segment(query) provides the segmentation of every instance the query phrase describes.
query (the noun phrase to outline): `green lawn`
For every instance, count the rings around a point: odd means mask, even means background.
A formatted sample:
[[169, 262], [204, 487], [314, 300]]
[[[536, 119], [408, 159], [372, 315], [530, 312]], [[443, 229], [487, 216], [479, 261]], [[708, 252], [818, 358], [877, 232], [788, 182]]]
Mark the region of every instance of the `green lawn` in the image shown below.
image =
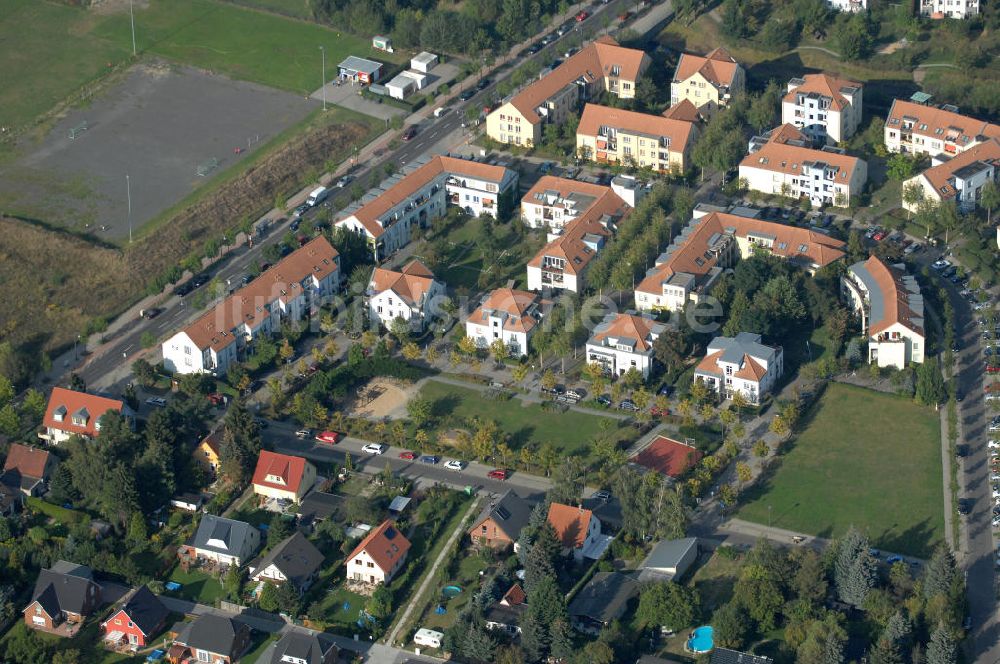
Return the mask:
[[[231, 4], [209, 0], [151, 0], [149, 8], [135, 11], [136, 37], [139, 50], [234, 77], [304, 94], [319, 89], [321, 81], [321, 46], [325, 46], [327, 79], [331, 79], [336, 75], [338, 63], [350, 55], [398, 62], [406, 56], [400, 53], [392, 55], [372, 50], [368, 37], [359, 37], [323, 27], [314, 23], [285, 18], [276, 14], [242, 8]], [[96, 32], [119, 46], [132, 45], [128, 12], [109, 17]]]
[[828, 387], [813, 415], [780, 461], [780, 469], [747, 491], [746, 504], [738, 511], [741, 518], [795, 531], [829, 537], [840, 537], [851, 524], [866, 531], [876, 548], [928, 558], [935, 544], [943, 538], [943, 498], [939, 416], [933, 409], [922, 407], [902, 398], [835, 383]]
[[[339, 626], [343, 628], [351, 628], [359, 617], [359, 611], [365, 606], [366, 598], [350, 591], [341, 586], [328, 593], [317, 604], [310, 608], [310, 616], [315, 620], [321, 621], [330, 626]], [[345, 602], [348, 606], [348, 610], [344, 611]]]
[[212, 606], [223, 594], [223, 589], [220, 583], [215, 577], [196, 570], [186, 572], [177, 565], [171, 574], [168, 580], [182, 584], [182, 588], [175, 594], [183, 598]]
[[435, 406], [435, 411], [450, 413], [461, 419], [476, 417], [496, 420], [501, 430], [509, 435], [511, 448], [517, 449], [529, 443], [550, 443], [564, 453], [587, 453], [589, 440], [600, 431], [600, 425], [609, 419], [602, 416], [585, 414], [573, 411], [562, 413], [543, 410], [539, 404], [522, 405], [522, 401], [516, 398], [505, 401], [486, 400], [477, 390], [450, 385], [430, 380], [421, 388], [420, 396], [431, 401]]

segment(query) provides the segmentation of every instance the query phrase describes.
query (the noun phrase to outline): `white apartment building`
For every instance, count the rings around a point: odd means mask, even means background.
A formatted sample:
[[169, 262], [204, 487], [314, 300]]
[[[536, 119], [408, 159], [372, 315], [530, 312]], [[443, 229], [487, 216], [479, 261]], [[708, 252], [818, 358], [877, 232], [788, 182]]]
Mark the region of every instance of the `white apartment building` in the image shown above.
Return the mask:
[[413, 331], [422, 331], [430, 318], [436, 312], [434, 307], [445, 294], [446, 288], [444, 284], [435, 280], [433, 273], [419, 260], [413, 259], [399, 271], [378, 268], [374, 269], [365, 293], [370, 320], [379, 322], [388, 330], [396, 318], [400, 318], [408, 322]]
[[770, 392], [783, 372], [783, 351], [781, 347], [768, 346], [761, 343], [761, 335], [742, 331], [734, 337], [717, 337], [709, 344], [705, 357], [695, 369], [694, 381], [701, 381], [724, 399], [731, 399], [736, 392], [741, 392], [750, 404], [758, 404], [763, 396]]
[[425, 227], [431, 220], [443, 215], [447, 205], [458, 205], [471, 215], [489, 214], [497, 218], [505, 217], [512, 208], [517, 189], [517, 173], [510, 169], [447, 156], [436, 156], [405, 174], [393, 176], [358, 202], [340, 212], [335, 225], [365, 235], [377, 263], [409, 243], [412, 228], [416, 226]]
[[[885, 123], [885, 145], [889, 152], [933, 156], [943, 154], [954, 156], [990, 138], [1000, 138], [1000, 126], [995, 125], [960, 114], [957, 107], [945, 105], [939, 107], [919, 102], [895, 99]], [[926, 102], [930, 99], [929, 95], [919, 93], [914, 96]]]
[[771, 142], [744, 158], [739, 166], [739, 177], [744, 180], [748, 189], [767, 194], [775, 194], [793, 198], [808, 198], [813, 206], [820, 207], [827, 205], [845, 207], [850, 203], [851, 197], [861, 195], [867, 180], [867, 164], [864, 160], [846, 155], [837, 148], [827, 147], [820, 150]]
[[703, 114], [710, 115], [720, 108], [727, 106], [731, 99], [745, 90], [746, 82], [746, 72], [726, 50], [720, 47], [703, 56], [686, 53], [681, 53], [671, 84], [671, 107], [685, 100], [689, 101]]
[[338, 253], [324, 236], [319, 236], [288, 255], [248, 284], [225, 299], [190, 325], [161, 344], [165, 369], [175, 374], [202, 373], [224, 374], [232, 363], [243, 359], [255, 339], [261, 336], [271, 336], [283, 323], [300, 321], [309, 316], [340, 288], [340, 259]]
[[511, 355], [516, 356], [527, 354], [530, 341], [543, 317], [543, 301], [538, 294], [509, 288], [501, 288], [490, 293], [466, 321], [466, 336], [472, 338], [480, 348], [487, 348], [497, 340], [502, 340], [508, 347]]
[[873, 255], [867, 260], [852, 265], [841, 279], [842, 291], [853, 311], [861, 317], [862, 331], [868, 335], [868, 361], [882, 367], [906, 368], [910, 363], [923, 363], [926, 347], [923, 302], [915, 277], [905, 274], [903, 265], [889, 266]]
[[646, 317], [629, 314], [610, 314], [595, 329], [593, 334], [586, 344], [586, 356], [588, 364], [598, 363], [608, 373], [615, 376], [621, 376], [631, 369], [636, 369], [644, 379], [648, 379], [653, 363], [653, 343], [666, 330], [666, 325]]
[[942, 154], [932, 157], [932, 166], [920, 174], [904, 182], [903, 190], [915, 186], [919, 187], [922, 194], [921, 201], [909, 202], [904, 196], [903, 207], [915, 213], [924, 201], [939, 204], [953, 200], [961, 212], [972, 212], [977, 206], [981, 198], [983, 187], [989, 182], [995, 182], [1000, 176], [1000, 139], [990, 139], [952, 157]]
[[941, 19], [945, 18], [962, 19], [980, 14], [980, 4], [979, 0], [918, 0], [920, 14], [934, 19]]
[[787, 85], [787, 93], [782, 101], [782, 122], [794, 126], [802, 131], [818, 144], [839, 143], [854, 135], [861, 123], [863, 102], [863, 87], [861, 83], [835, 77], [822, 73], [791, 79]]

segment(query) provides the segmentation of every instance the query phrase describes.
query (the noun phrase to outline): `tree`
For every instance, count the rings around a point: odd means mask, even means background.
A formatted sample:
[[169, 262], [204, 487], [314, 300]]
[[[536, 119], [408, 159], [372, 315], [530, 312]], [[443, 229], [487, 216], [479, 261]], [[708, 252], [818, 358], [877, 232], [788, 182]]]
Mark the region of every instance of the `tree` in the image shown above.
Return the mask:
[[242, 484], [247, 480], [255, 465], [262, 445], [259, 429], [252, 414], [248, 410], [243, 399], [238, 397], [228, 410], [223, 422], [223, 433], [220, 448], [220, 461], [223, 472], [233, 483]]
[[509, 355], [509, 346], [501, 339], [496, 339], [490, 346], [490, 351], [496, 364], [500, 365], [506, 360]]
[[834, 568], [834, 578], [839, 598], [844, 602], [859, 607], [863, 605], [868, 593], [875, 584], [877, 571], [875, 561], [869, 552], [868, 538], [852, 526], [838, 545]]
[[957, 649], [955, 640], [952, 634], [943, 624], [939, 624], [932, 634], [926, 653], [926, 658], [927, 664], [955, 664], [957, 661]]
[[423, 428], [431, 419], [433, 412], [433, 404], [429, 399], [419, 397], [410, 400], [407, 404], [407, 413], [417, 428]]
[[844, 651], [847, 644], [848, 636], [846, 631], [838, 621], [835, 614], [828, 614], [823, 620], [814, 620], [808, 624], [805, 638], [798, 648], [796, 654], [796, 661], [800, 664], [842, 664], [844, 660]]
[[475, 340], [466, 336], [459, 341], [457, 347], [459, 352], [466, 357], [470, 357], [476, 354], [478, 349], [477, 348]]
[[922, 587], [924, 596], [927, 600], [937, 595], [949, 595], [953, 592], [955, 584], [959, 577], [954, 557], [949, 547], [945, 544], [940, 544], [935, 550], [925, 569]]
[[[987, 223], [991, 226], [991, 220], [992, 210], [1000, 206], [1000, 188], [994, 180], [989, 180], [983, 187], [981, 191], [981, 198], [980, 203], [987, 211]], [[928, 649], [928, 657], [930, 652]]]
[[10, 437], [15, 437], [20, 433], [21, 423], [19, 414], [13, 404], [9, 403], [0, 408], [0, 432]]
[[223, 588], [226, 595], [230, 601], [239, 602], [244, 580], [244, 570], [236, 565], [230, 565], [223, 579]]
[[770, 448], [765, 440], [761, 439], [756, 442], [753, 446], [753, 451], [754, 455], [760, 458], [766, 457], [770, 453]]
[[73, 485], [72, 473], [68, 464], [59, 464], [55, 469], [50, 485], [50, 491], [53, 499], [59, 504], [72, 503], [80, 498], [80, 494]]
[[265, 611], [272, 612], [276, 612], [279, 608], [277, 596], [277, 590], [273, 584], [269, 583], [264, 583], [257, 599], [259, 608]]
[[932, 405], [937, 406], [947, 397], [947, 390], [938, 362], [936, 358], [926, 358], [924, 362], [918, 366], [915, 393], [915, 400], [922, 405]]
[[412, 341], [404, 344], [401, 351], [404, 358], [409, 361], [415, 361], [421, 357], [421, 351], [419, 345]]
[[665, 367], [668, 374], [681, 365], [689, 350], [686, 340], [679, 330], [668, 326], [653, 342], [653, 353], [656, 360]]
[[804, 600], [816, 605], [820, 604], [826, 597], [828, 586], [824, 564], [819, 555], [811, 549], [798, 548], [793, 551], [792, 560], [797, 566], [796, 572], [791, 580], [790, 586], [792, 590], [799, 599]]
[[752, 470], [749, 465], [744, 462], [737, 462], [736, 467], [736, 472], [737, 478], [741, 485], [749, 482], [752, 478]]
[[546, 369], [541, 378], [541, 385], [544, 389], [548, 390], [552, 390], [557, 384], [557, 380], [554, 374], [551, 369]]
[[644, 587], [641, 591], [636, 617], [645, 627], [666, 627], [674, 631], [679, 631], [693, 624], [697, 615], [699, 600], [697, 592], [693, 588], [673, 583], [658, 583], [654, 582]]
[[156, 374], [153, 366], [146, 360], [141, 358], [134, 361], [132, 365], [132, 372], [136, 379], [142, 385], [148, 387], [154, 384], [156, 380]]
[[724, 605], [713, 614], [711, 623], [714, 629], [714, 639], [717, 646], [738, 650], [743, 648], [751, 628], [745, 611], [736, 601]]
[[[916, 168], [916, 159], [900, 153], [890, 156], [886, 164], [887, 169], [886, 174], [891, 179], [902, 181], [908, 180], [915, 174]], [[904, 202], [909, 202], [905, 200], [906, 194], [904, 190]], [[922, 199], [922, 188], [920, 189]], [[910, 185], [915, 186], [919, 187], [919, 185]]]
[[366, 603], [365, 608], [366, 612], [377, 620], [381, 621], [387, 618], [392, 612], [392, 593], [384, 583], [377, 587], [375, 591]]
[[390, 333], [398, 340], [402, 343], [409, 338], [410, 332], [410, 326], [408, 321], [400, 316], [396, 316], [392, 321], [389, 327]]
[[734, 587], [734, 600], [745, 609], [749, 617], [753, 619], [762, 633], [774, 629], [777, 616], [784, 602], [780, 579], [763, 565], [748, 563], [743, 569], [739, 578]]
[[281, 542], [292, 534], [292, 528], [289, 522], [285, 520], [281, 514], [276, 514], [270, 519], [267, 535], [267, 547], [272, 548]]

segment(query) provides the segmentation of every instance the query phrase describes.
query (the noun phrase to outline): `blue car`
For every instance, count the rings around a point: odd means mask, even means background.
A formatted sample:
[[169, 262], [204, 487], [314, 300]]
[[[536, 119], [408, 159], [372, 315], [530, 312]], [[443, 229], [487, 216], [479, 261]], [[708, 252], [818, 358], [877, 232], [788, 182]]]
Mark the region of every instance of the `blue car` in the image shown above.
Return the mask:
[[420, 458], [420, 462], [433, 465], [439, 463], [439, 457], [435, 455], [422, 455]]
[[887, 558], [886, 561], [889, 565], [899, 562], [903, 561], [903, 560], [902, 556], [896, 555], [892, 555]]

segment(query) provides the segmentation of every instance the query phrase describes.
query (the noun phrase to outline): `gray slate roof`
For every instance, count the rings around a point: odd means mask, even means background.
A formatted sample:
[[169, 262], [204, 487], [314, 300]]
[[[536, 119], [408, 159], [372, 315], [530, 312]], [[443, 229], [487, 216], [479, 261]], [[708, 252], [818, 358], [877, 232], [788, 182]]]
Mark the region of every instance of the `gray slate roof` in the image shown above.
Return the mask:
[[49, 616], [57, 616], [63, 611], [82, 614], [87, 603], [88, 590], [92, 586], [100, 588], [93, 580], [93, 573], [90, 567], [64, 561], [58, 561], [49, 569], [41, 570], [32, 595], [32, 603], [38, 601]]
[[[202, 518], [192, 543], [195, 548], [230, 555], [239, 555], [243, 550], [245, 542], [249, 539], [252, 526], [248, 523], [209, 514], [205, 514]], [[213, 539], [221, 540], [226, 544], [225, 548], [207, 544]]]
[[297, 587], [301, 588], [321, 566], [324, 560], [323, 554], [299, 531], [278, 544], [265, 556], [257, 562], [251, 564], [255, 575], [266, 569], [269, 565], [274, 564], [283, 575]]
[[142, 586], [130, 597], [122, 609], [133, 623], [148, 637], [153, 636], [153, 632], [162, 625], [169, 613], [167, 609], [156, 595], [151, 592], [146, 586]]
[[759, 358], [764, 360], [769, 364], [773, 361], [775, 354], [775, 349], [761, 343], [761, 335], [748, 332], [740, 332], [734, 337], [715, 337], [710, 344], [708, 353], [716, 352], [720, 349], [724, 351], [720, 361], [739, 364], [745, 354], [753, 358]]
[[656, 544], [643, 562], [643, 568], [676, 568], [684, 557], [692, 547], [697, 547], [697, 538], [691, 537], [679, 539], [661, 541]]
[[270, 657], [266, 662], [273, 664], [283, 664], [282, 658], [287, 655], [306, 664], [321, 664], [326, 654], [332, 648], [337, 652], [337, 647], [330, 635], [322, 632], [311, 633], [296, 630], [285, 633], [279, 641], [272, 646]]
[[488, 518], [492, 518], [495, 522], [513, 541], [517, 541], [522, 529], [528, 524], [532, 510], [531, 504], [521, 498], [511, 490], [507, 490], [499, 499], [487, 504], [474, 523], [476, 527]]
[[607, 623], [620, 617], [624, 612], [630, 599], [638, 595], [638, 584], [632, 577], [618, 572], [598, 572], [578, 594], [569, 606], [569, 612], [571, 616], [580, 616], [590, 618], [603, 623]]
[[202, 614], [191, 623], [184, 623], [175, 640], [194, 650], [204, 650], [211, 653], [233, 657], [240, 654], [233, 652], [237, 642], [237, 635], [242, 632], [249, 632], [249, 626], [227, 617], [223, 617], [212, 614]]
[[712, 652], [710, 658], [710, 664], [773, 664], [773, 659], [768, 657], [750, 654], [724, 648], [716, 647]]

